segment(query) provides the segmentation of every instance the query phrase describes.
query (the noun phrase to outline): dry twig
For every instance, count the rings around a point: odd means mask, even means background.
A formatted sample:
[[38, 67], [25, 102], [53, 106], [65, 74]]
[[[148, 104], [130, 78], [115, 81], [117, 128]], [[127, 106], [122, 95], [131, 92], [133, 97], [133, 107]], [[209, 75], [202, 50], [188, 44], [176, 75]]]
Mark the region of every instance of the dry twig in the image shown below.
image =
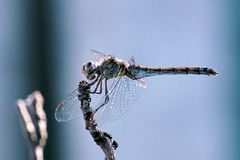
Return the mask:
[[81, 103], [81, 109], [83, 113], [86, 126], [86, 130], [88, 130], [96, 143], [96, 144], [100, 146], [103, 151], [105, 155], [105, 160], [114, 160], [116, 159], [114, 153], [114, 149], [115, 151], [118, 146], [117, 142], [114, 140], [113, 140], [111, 135], [105, 132], [100, 131], [96, 122], [94, 118], [94, 113], [91, 107], [90, 106], [91, 99], [90, 96], [90, 86], [86, 81], [82, 81], [80, 82], [79, 83], [79, 93], [80, 93], [78, 97]]
[[21, 99], [17, 101], [17, 106], [19, 111], [20, 117], [22, 120], [24, 126], [24, 130], [27, 136], [29, 148], [31, 152], [31, 158], [29, 159], [38, 160], [43, 160], [44, 158], [43, 151], [44, 153], [44, 147], [45, 147], [48, 136], [47, 127], [47, 121], [45, 112], [43, 108], [43, 105], [44, 101], [43, 97], [39, 91], [36, 91], [31, 94], [24, 100]]

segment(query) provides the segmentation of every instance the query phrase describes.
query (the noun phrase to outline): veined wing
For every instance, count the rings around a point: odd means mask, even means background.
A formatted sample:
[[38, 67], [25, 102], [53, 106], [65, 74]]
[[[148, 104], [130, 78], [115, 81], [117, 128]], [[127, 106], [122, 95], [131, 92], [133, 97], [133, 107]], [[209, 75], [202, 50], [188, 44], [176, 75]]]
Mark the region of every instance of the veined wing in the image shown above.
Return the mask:
[[100, 109], [96, 114], [96, 117], [99, 125], [104, 124], [104, 123], [113, 121], [119, 118], [131, 108], [139, 96], [141, 92], [144, 87], [136, 80], [131, 79], [126, 76], [121, 76], [123, 77], [119, 77], [115, 79], [109, 92], [109, 102]]
[[106, 58], [108, 55], [104, 55], [106, 54], [100, 52], [93, 49], [91, 49], [90, 54], [91, 54], [99, 61], [100, 61]]
[[76, 89], [66, 97], [57, 107], [55, 111], [55, 119], [60, 122], [68, 121], [71, 120], [79, 118], [82, 115], [80, 107], [80, 101], [78, 100], [78, 96], [79, 94], [78, 89]]

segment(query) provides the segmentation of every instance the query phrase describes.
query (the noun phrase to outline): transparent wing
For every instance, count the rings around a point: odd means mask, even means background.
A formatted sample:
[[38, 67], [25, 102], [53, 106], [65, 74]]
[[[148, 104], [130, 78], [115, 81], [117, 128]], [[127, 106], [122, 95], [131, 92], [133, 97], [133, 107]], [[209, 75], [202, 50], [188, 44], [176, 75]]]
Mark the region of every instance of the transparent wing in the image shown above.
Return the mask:
[[[108, 95], [110, 99], [111, 97], [111, 95], [119, 82], [122, 77], [121, 76], [117, 76], [116, 78], [109, 79], [107, 83]], [[94, 94], [93, 94], [90, 96], [94, 98], [91, 99], [95, 99], [95, 101], [99, 102], [95, 105], [92, 106], [94, 106], [93, 109], [96, 110], [100, 107], [99, 106], [103, 104], [106, 98], [106, 95], [104, 95], [100, 97], [98, 95]], [[105, 86], [106, 87], [105, 85], [103, 89], [104, 90], [105, 90]], [[103, 91], [101, 91], [103, 92], [105, 91]], [[105, 93], [101, 93], [103, 94]], [[120, 75], [120, 72], [119, 73]]]
[[55, 111], [55, 119], [60, 122], [68, 121], [71, 120], [79, 118], [82, 114], [80, 108], [80, 101], [78, 99], [78, 93], [79, 95], [78, 89], [76, 89], [65, 98], [57, 107]]
[[108, 56], [106, 55], [105, 54], [100, 52], [93, 49], [91, 49], [90, 54], [94, 56], [96, 59], [100, 61], [106, 58]]
[[130, 64], [135, 64], [135, 60], [133, 56], [131, 56], [128, 62]]
[[128, 76], [124, 76], [119, 78], [118, 78], [113, 85], [111, 90], [109, 92], [109, 102], [99, 110], [96, 114], [97, 120], [99, 125], [109, 122], [113, 121], [119, 118], [131, 108], [139, 96], [141, 92], [144, 87], [136, 80], [133, 80], [127, 77]]

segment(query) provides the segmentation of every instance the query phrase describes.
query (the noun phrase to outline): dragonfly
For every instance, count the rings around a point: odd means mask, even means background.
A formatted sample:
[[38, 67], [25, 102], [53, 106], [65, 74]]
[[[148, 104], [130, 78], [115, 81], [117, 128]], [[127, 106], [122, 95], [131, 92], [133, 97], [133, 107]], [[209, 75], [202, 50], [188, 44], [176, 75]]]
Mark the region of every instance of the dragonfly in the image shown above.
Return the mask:
[[[102, 95], [99, 101], [93, 108], [93, 112], [96, 116], [99, 123], [111, 122], [119, 118], [130, 109], [139, 96], [143, 88], [146, 88], [146, 84], [144, 78], [152, 76], [163, 75], [189, 75], [187, 74], [214, 76], [219, 73], [213, 69], [206, 67], [163, 67], [165, 68], [157, 67], [150, 67], [136, 64], [134, 59], [132, 56], [129, 61], [125, 61], [115, 56], [111, 55], [107, 55], [95, 50], [91, 50], [91, 54], [97, 58], [97, 61], [88, 61], [82, 65], [82, 73], [92, 87], [94, 85], [94, 89], [89, 93], [96, 95]], [[60, 122], [72, 120], [81, 117], [80, 104], [78, 99], [79, 93], [78, 89], [76, 89], [66, 97], [57, 107], [55, 111], [55, 119]]]

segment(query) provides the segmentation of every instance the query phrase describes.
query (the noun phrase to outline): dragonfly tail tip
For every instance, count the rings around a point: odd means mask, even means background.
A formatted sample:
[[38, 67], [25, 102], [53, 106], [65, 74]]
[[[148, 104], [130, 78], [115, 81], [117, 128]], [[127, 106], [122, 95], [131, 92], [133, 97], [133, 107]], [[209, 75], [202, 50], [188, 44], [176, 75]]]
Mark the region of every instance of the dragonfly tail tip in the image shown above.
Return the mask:
[[219, 72], [213, 69], [210, 69], [209, 74], [207, 75], [212, 76], [216, 76], [220, 73]]

